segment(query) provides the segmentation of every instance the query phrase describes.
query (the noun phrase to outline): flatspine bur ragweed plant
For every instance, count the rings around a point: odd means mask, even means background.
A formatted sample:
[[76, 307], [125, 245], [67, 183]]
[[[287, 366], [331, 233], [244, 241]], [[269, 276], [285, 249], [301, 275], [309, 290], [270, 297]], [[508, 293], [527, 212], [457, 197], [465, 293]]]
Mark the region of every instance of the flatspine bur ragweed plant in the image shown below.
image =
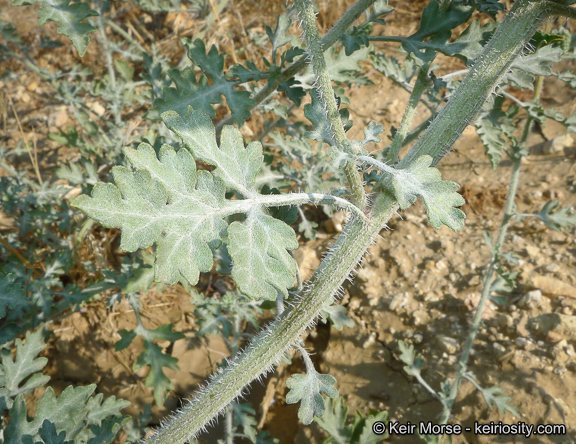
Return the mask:
[[[208, 50], [201, 39], [183, 40], [188, 56], [201, 70], [199, 78], [191, 67], [173, 68], [165, 75], [157, 55], [142, 55], [154, 105], [147, 114], [164, 136], [122, 149], [128, 165], [112, 167], [113, 184], [94, 181], [91, 193], [76, 197], [71, 205], [104, 226], [122, 230], [121, 247], [127, 253], [156, 246], [151, 272], [156, 283], [196, 286], [202, 273], [210, 272], [225, 251], [238, 292], [227, 294], [226, 308], [231, 316], [217, 315], [223, 328], [211, 326], [202, 333], [221, 331], [232, 355], [210, 379], [145, 441], [152, 443], [183, 443], [194, 439], [224, 412], [229, 432], [233, 427], [232, 415], [247, 412], [229, 407], [257, 380], [273, 370], [286, 356], [296, 351], [304, 359], [305, 373], [289, 377], [287, 403], [300, 403], [299, 417], [305, 425], [321, 418], [327, 409], [344, 409], [336, 401], [338, 394], [336, 378], [317, 372], [303, 345], [303, 336], [320, 317], [337, 319], [337, 304], [344, 282], [349, 279], [393, 216], [422, 199], [431, 226], [462, 230], [465, 220], [458, 183], [443, 180], [437, 166], [469, 124], [478, 124], [480, 135], [493, 131], [486, 141], [488, 156], [495, 166], [505, 149], [513, 160], [513, 173], [505, 215], [485, 278], [483, 298], [467, 341], [454, 383], [439, 394], [420, 376], [421, 362], [411, 347], [400, 344], [406, 369], [442, 403], [441, 423], [448, 423], [461, 380], [476, 381], [465, 367], [491, 286], [501, 261], [501, 249], [509, 222], [516, 216], [513, 203], [527, 136], [534, 119], [554, 118], [570, 128], [572, 119], [532, 109], [520, 142], [510, 134], [483, 125], [482, 117], [500, 102], [493, 97], [509, 82], [518, 85], [518, 71], [537, 78], [535, 100], [540, 97], [542, 76], [550, 73], [549, 64], [560, 59], [568, 49], [552, 48], [550, 43], [531, 43], [545, 19], [557, 16], [576, 18], [571, 0], [517, 0], [498, 25], [473, 22], [462, 35], [450, 42], [453, 29], [468, 22], [475, 10], [495, 16], [504, 8], [496, 1], [432, 0], [424, 10], [419, 29], [410, 37], [372, 36], [370, 31], [394, 10], [385, 0], [358, 0], [325, 36], [321, 37], [312, 0], [294, 0], [292, 16], [301, 30], [301, 47], [286, 35], [290, 22], [287, 16], [279, 17], [275, 31], [268, 29], [274, 55], [266, 63], [268, 70], [259, 70], [253, 62], [236, 65], [224, 73], [224, 58], [214, 47]], [[363, 140], [353, 140], [346, 134], [350, 124], [335, 84], [329, 57], [340, 57], [346, 65], [346, 57], [381, 41], [400, 43], [410, 58], [415, 79], [402, 121], [387, 149], [370, 153], [365, 147], [370, 143], [382, 144], [382, 126], [372, 121], [364, 130]], [[259, 140], [246, 144], [234, 122], [240, 125], [277, 89], [299, 107], [308, 88], [311, 101], [303, 110], [313, 127], [304, 136], [327, 148], [313, 156], [294, 150], [312, 176], [332, 172], [334, 184], [343, 186], [335, 194], [303, 185], [298, 192], [272, 193], [261, 185], [259, 176], [272, 167]], [[349, 220], [311, 278], [303, 284], [292, 252], [299, 246], [296, 232], [278, 211], [307, 204], [321, 205], [346, 211]], [[138, 334], [147, 344], [138, 364], [152, 366], [147, 385], [154, 387], [156, 404], [162, 405], [171, 386], [162, 367], [176, 368], [176, 363], [161, 352], [154, 340], [174, 341], [183, 337], [169, 326], [147, 331], [139, 317], [138, 285], [127, 283], [122, 292], [128, 295], [139, 325], [134, 330], [122, 331], [117, 350], [127, 347]], [[126, 38], [130, 36], [104, 16], [109, 4], [101, 1], [97, 12], [83, 2], [55, 4], [41, 0], [40, 23], [57, 20], [60, 32], [70, 38], [81, 56], [86, 52], [90, 33], [97, 30], [105, 43], [107, 24]], [[240, 319], [257, 323], [242, 307], [256, 302], [275, 302], [276, 318], [241, 347]], [[433, 62], [438, 53], [458, 58], [468, 65], [459, 84], [432, 75]], [[108, 41], [106, 56], [111, 89], [122, 90], [131, 81], [133, 72], [113, 59], [114, 46]], [[410, 132], [411, 121], [428, 90], [428, 104], [437, 101], [431, 122]], [[573, 214], [564, 209], [551, 214], [553, 207], [535, 216], [562, 229], [575, 225]], [[1, 388], [10, 420], [25, 407], [18, 391]], [[111, 399], [108, 412], [114, 419], [107, 427], [116, 434], [127, 419], [118, 414], [123, 402]], [[109, 98], [114, 105], [112, 128], [120, 142], [123, 103], [112, 94]], [[215, 126], [211, 117], [224, 96], [231, 116]], [[32, 436], [52, 433], [53, 417], [46, 424], [38, 422], [24, 431]], [[512, 410], [495, 392], [478, 386], [488, 402]], [[43, 73], [25, 57], [6, 47], [11, 55], [36, 72]], [[251, 93], [237, 86], [263, 80], [267, 83]], [[198, 314], [211, 315], [212, 305], [199, 298]], [[451, 91], [446, 104], [442, 106], [436, 96], [440, 87]], [[489, 144], [504, 135], [512, 142], [507, 149]], [[39, 372], [42, 363], [31, 361], [42, 348], [38, 345], [28, 358]], [[26, 293], [6, 277], [5, 288]], [[418, 136], [413, 146], [400, 158], [401, 148]], [[345, 46], [339, 53], [330, 52], [338, 40]], [[87, 403], [92, 391], [88, 389], [77, 402]], [[309, 80], [294, 80], [307, 67]], [[87, 426], [73, 435], [91, 436]], [[284, 175], [299, 175], [285, 164]], [[57, 80], [46, 73], [42, 74], [58, 88]], [[287, 143], [282, 134], [273, 136], [281, 144]], [[4, 375], [10, 364], [3, 354]], [[535, 60], [529, 70], [521, 61]], [[132, 47], [146, 51], [138, 42], [131, 42]], [[15, 433], [15, 426], [8, 426], [4, 433]], [[96, 27], [83, 21], [93, 16]], [[279, 115], [286, 112], [278, 106], [273, 110]], [[389, 76], [399, 78], [401, 67]], [[279, 49], [290, 42], [292, 46], [283, 52]], [[77, 105], [80, 118], [87, 112]], [[353, 26], [365, 14], [364, 23]], [[210, 169], [198, 169], [198, 161]], [[178, 139], [179, 147], [167, 143]], [[48, 382], [38, 377], [38, 386]], [[41, 341], [38, 333], [30, 341]], [[20, 6], [31, 2], [13, 1]]]

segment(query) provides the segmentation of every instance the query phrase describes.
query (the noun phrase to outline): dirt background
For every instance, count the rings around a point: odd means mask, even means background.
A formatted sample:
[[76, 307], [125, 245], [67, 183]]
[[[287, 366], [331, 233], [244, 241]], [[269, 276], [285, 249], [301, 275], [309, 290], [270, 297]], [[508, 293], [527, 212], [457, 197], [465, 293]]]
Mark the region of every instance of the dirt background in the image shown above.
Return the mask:
[[[444, 178], [458, 182], [465, 199], [466, 227], [458, 233], [430, 228], [420, 203], [396, 216], [373, 247], [342, 300], [357, 327], [340, 332], [320, 323], [306, 339], [320, 372], [332, 374], [351, 411], [387, 410], [392, 421], [436, 421], [441, 411], [440, 403], [403, 371], [398, 355], [398, 340], [412, 344], [425, 360], [424, 376], [433, 389], [452, 376], [481, 291], [481, 279], [490, 255], [482, 234], [484, 230], [495, 236], [500, 223], [510, 175], [510, 162], [504, 160], [496, 173], [491, 169], [475, 131], [469, 128], [440, 166]], [[566, 424], [569, 435], [528, 440], [517, 437], [479, 437], [465, 433], [463, 443], [576, 442], [576, 244], [574, 232], [555, 233], [535, 219], [513, 222], [504, 251], [514, 250], [520, 258], [518, 287], [510, 297], [510, 304], [505, 307], [490, 303], [468, 367], [483, 387], [499, 385], [522, 415], [520, 419], [488, 408], [477, 389], [464, 381], [454, 410], [454, 420], [464, 426], [490, 421]], [[107, 310], [103, 301], [95, 301], [51, 327], [53, 334], [48, 349], [50, 384], [58, 391], [71, 384], [98, 383], [98, 391], [132, 401], [125, 413], [135, 415], [154, 398], [145, 386], [146, 368], [134, 373], [132, 366], [143, 346], [138, 340], [121, 352], [113, 351], [121, 329], [135, 327], [135, 319], [127, 301]], [[164, 407], [154, 409], [154, 421], [178, 406], [181, 398], [189, 395], [227, 353], [225, 344], [218, 338], [203, 342], [195, 337], [196, 327], [188, 294], [177, 285], [160, 292], [152, 291], [142, 296], [142, 316], [148, 329], [171, 323], [187, 336], [170, 347], [171, 354], [179, 359], [180, 372], [165, 370], [175, 386]], [[557, 199], [564, 206], [576, 207], [575, 141], [558, 125], [550, 124], [530, 135], [531, 156], [524, 161], [517, 203], [519, 212], [538, 212], [549, 199]], [[45, 138], [49, 133], [72, 124], [65, 107], [50, 100], [50, 87], [14, 61], [0, 68], [13, 76], [0, 82], [0, 88], [12, 97], [29, 141], [35, 138], [42, 162], [42, 174], [48, 176], [58, 164], [61, 147]], [[297, 420], [297, 406], [285, 405], [285, 380], [303, 367], [298, 357], [291, 366], [283, 365], [262, 384], [255, 383], [249, 399], [257, 408], [259, 425], [282, 443], [320, 442], [326, 435], [315, 425], [304, 427]], [[219, 16], [220, 30], [207, 32], [207, 44], [217, 44], [222, 52], [234, 46], [237, 59], [254, 59], [258, 50], [247, 47], [248, 31], [263, 33], [265, 25], [274, 26], [276, 13], [283, 9], [283, 2], [270, 2], [265, 9], [248, 0], [238, 2]], [[375, 84], [350, 89], [353, 138], [373, 119], [388, 130], [399, 123], [408, 93], [368, 68], [365, 72]], [[310, 276], [328, 246], [338, 234], [341, 218], [338, 214], [331, 219], [322, 219], [317, 241], [302, 241], [296, 253], [303, 276]], [[183, 55], [176, 37], [193, 35], [197, 25], [189, 15], [170, 13], [165, 18], [163, 27], [153, 37], [174, 61]], [[56, 38], [54, 23], [37, 29], [34, 7], [12, 8], [2, 0], [0, 18], [12, 21], [26, 41], [37, 42], [43, 34]], [[391, 2], [397, 12], [387, 17], [386, 34], [408, 35], [417, 29], [421, 8], [427, 1]], [[543, 103], [569, 113], [576, 105], [576, 93], [554, 79], [545, 80]], [[75, 54], [68, 46], [54, 50], [32, 50], [40, 66], [65, 66], [75, 61]], [[325, 31], [339, 16], [348, 2], [321, 0], [319, 20]], [[122, 19], [147, 45], [151, 42], [142, 30], [150, 23], [151, 14], [137, 14], [129, 7]], [[13, 114], [9, 112], [1, 140], [9, 149], [21, 138]], [[97, 43], [92, 43], [82, 64], [102, 69]], [[256, 116], [243, 127], [244, 135], [256, 138], [263, 127], [263, 118]], [[456, 62], [439, 59], [438, 76], [461, 68]], [[390, 439], [390, 442], [422, 442], [416, 437]], [[427, 117], [427, 110], [421, 108], [414, 126]], [[215, 442], [219, 430], [202, 441]], [[119, 233], [113, 233], [108, 241], [111, 245]], [[3, 229], [11, 223], [5, 214]]]

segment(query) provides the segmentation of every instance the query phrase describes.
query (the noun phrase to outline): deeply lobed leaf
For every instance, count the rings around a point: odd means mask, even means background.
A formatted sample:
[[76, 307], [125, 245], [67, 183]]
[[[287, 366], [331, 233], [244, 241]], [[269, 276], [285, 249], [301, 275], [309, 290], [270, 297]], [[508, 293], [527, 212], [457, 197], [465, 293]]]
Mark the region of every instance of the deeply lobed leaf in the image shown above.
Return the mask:
[[194, 70], [189, 67], [182, 70], [174, 69], [168, 72], [176, 87], [162, 87], [162, 97], [156, 99], [148, 117], [157, 118], [166, 111], [175, 111], [184, 117], [190, 106], [196, 110], [202, 110], [210, 116], [216, 115], [212, 105], [222, 102], [221, 96], [226, 97], [226, 103], [230, 109], [233, 117], [241, 125], [250, 115], [250, 109], [254, 102], [250, 97], [250, 92], [242, 90], [236, 90], [234, 83], [227, 80], [223, 72], [224, 62], [224, 56], [219, 53], [214, 45], [208, 52], [203, 42], [200, 38], [193, 41], [185, 39], [185, 44], [188, 50], [188, 58], [201, 68], [204, 74], [197, 79]]
[[443, 224], [456, 231], [463, 229], [465, 216], [464, 212], [457, 208], [465, 203], [464, 198], [456, 192], [460, 187], [457, 183], [442, 180], [440, 172], [435, 168], [430, 166], [433, 158], [429, 156], [422, 156], [405, 169], [398, 169], [392, 180], [395, 195], [401, 208], [404, 209], [413, 204], [417, 196], [422, 197], [430, 223], [434, 228], [439, 229]]
[[334, 399], [339, 397], [338, 391], [334, 385], [336, 380], [333, 376], [326, 374], [321, 374], [312, 369], [307, 369], [307, 373], [292, 375], [286, 382], [286, 386], [291, 389], [286, 396], [286, 403], [293, 404], [300, 401], [301, 405], [298, 412], [298, 416], [302, 422], [306, 425], [310, 424], [315, 416], [320, 417], [324, 414], [325, 408], [325, 402], [322, 393]]
[[27, 332], [25, 344], [21, 339], [16, 339], [16, 354], [13, 359], [11, 349], [6, 348], [0, 349], [0, 355], [2, 366], [2, 370], [0, 378], [0, 412], [4, 410], [12, 407], [13, 399], [19, 395], [24, 395], [37, 388], [44, 386], [51, 377], [39, 373], [46, 365], [48, 361], [45, 357], [37, 357], [40, 352], [47, 346], [43, 343], [43, 329], [39, 329], [35, 332]]
[[58, 22], [59, 26], [57, 32], [66, 36], [70, 39], [81, 57], [85, 54], [90, 39], [87, 35], [97, 29], [90, 24], [81, 21], [88, 17], [100, 15], [96, 11], [92, 10], [87, 3], [79, 1], [71, 4], [71, 0], [13, 0], [11, 5], [16, 6], [31, 5], [38, 2], [42, 4], [38, 12], [39, 22], [38, 20], [39, 27], [50, 21]]
[[[116, 185], [97, 183], [90, 197], [82, 194], [72, 204], [104, 225], [122, 230], [121, 248], [129, 252], [156, 244], [155, 280], [172, 285], [183, 278], [193, 285], [197, 283], [200, 272], [209, 272], [213, 264], [212, 249], [229, 240], [233, 264], [232, 273], [241, 291], [252, 297], [263, 299], [275, 299], [279, 290], [284, 296], [293, 285], [297, 270], [295, 261], [285, 250], [295, 249], [298, 245], [294, 231], [286, 224], [265, 214], [262, 208], [263, 202], [271, 198], [257, 193], [255, 177], [263, 162], [262, 149], [260, 143], [251, 143], [245, 148], [239, 131], [230, 127], [223, 128], [220, 147], [216, 143], [214, 127], [208, 116], [200, 111], [191, 111], [184, 121], [176, 112], [167, 112], [162, 116], [168, 127], [179, 135], [187, 148], [176, 152], [171, 146], [163, 145], [158, 156], [150, 145], [143, 143], [137, 149], [125, 148], [125, 153], [133, 168], [114, 167], [112, 173]], [[248, 215], [246, 222], [235, 222], [228, 228], [227, 216], [239, 213]], [[215, 166], [213, 172], [197, 171], [194, 158]], [[248, 198], [231, 200], [225, 198], [226, 189], [234, 190]]]

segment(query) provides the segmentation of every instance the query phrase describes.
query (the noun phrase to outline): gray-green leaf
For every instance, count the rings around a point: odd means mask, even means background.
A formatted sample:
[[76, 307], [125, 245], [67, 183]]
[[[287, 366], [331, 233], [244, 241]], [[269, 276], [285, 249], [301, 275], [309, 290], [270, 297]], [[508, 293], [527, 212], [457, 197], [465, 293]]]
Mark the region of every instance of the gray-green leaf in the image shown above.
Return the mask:
[[47, 383], [50, 377], [39, 373], [46, 365], [48, 361], [46, 357], [41, 357], [37, 358], [37, 356], [46, 346], [43, 342], [44, 329], [39, 329], [35, 332], [27, 332], [25, 343], [18, 339], [15, 340], [16, 350], [16, 354], [14, 360], [12, 357], [12, 352], [9, 348], [4, 348], [0, 351], [3, 373], [0, 379], [0, 408], [12, 408], [12, 399], [19, 395], [24, 395], [37, 388], [41, 387]]
[[305, 426], [311, 423], [315, 416], [320, 417], [324, 414], [325, 408], [325, 402], [322, 396], [322, 392], [335, 400], [339, 395], [335, 386], [336, 380], [333, 376], [326, 374], [321, 374], [312, 369], [308, 369], [307, 374], [299, 374], [293, 375], [286, 381], [286, 385], [290, 390], [286, 397], [286, 403], [291, 404], [301, 401], [301, 405], [298, 412], [298, 416]]
[[395, 195], [401, 208], [404, 209], [412, 205], [418, 195], [423, 200], [430, 223], [434, 228], [439, 229], [443, 224], [456, 231], [461, 230], [464, 226], [465, 213], [457, 208], [465, 203], [464, 198], [456, 192], [460, 187], [457, 183], [442, 180], [439, 170], [430, 166], [432, 162], [432, 157], [425, 155], [418, 159], [405, 169], [396, 170], [398, 174], [394, 175], [392, 181]]
[[[182, 149], [177, 152], [169, 145], [161, 146], [158, 158], [150, 145], [143, 143], [136, 149], [127, 147], [124, 151], [135, 171], [122, 167], [113, 167], [112, 174], [117, 185], [99, 183], [95, 185], [91, 197], [82, 194], [72, 204], [104, 225], [122, 229], [121, 248], [130, 252], [156, 244], [155, 280], [172, 285], [183, 278], [192, 285], [198, 283], [199, 273], [211, 271], [213, 263], [212, 249], [227, 241], [230, 234], [233, 263], [232, 272], [243, 292], [254, 298], [275, 299], [276, 292], [272, 287], [285, 294], [293, 285], [297, 271], [295, 261], [285, 250], [297, 248], [298, 244], [293, 230], [283, 222], [264, 214], [262, 207], [264, 201], [281, 202], [283, 196], [265, 196], [256, 191], [255, 177], [262, 163], [262, 149], [260, 143], [252, 143], [245, 148], [239, 131], [230, 127], [223, 128], [220, 147], [216, 144], [214, 128], [208, 116], [200, 111], [191, 111], [185, 122], [177, 113], [169, 112], [162, 115], [167, 125], [179, 134], [188, 149]], [[197, 171], [194, 157], [216, 167], [213, 172]], [[248, 217], [245, 222], [234, 222], [228, 231], [228, 216], [245, 213]], [[247, 199], [226, 200], [225, 193], [227, 188], [236, 190]]]
[[216, 167], [212, 174], [224, 182], [228, 188], [233, 189], [245, 195], [249, 195], [251, 191], [255, 191], [255, 178], [263, 162], [262, 145], [258, 142], [252, 142], [245, 149], [240, 131], [231, 126], [225, 126], [222, 131], [220, 147], [217, 146], [214, 126], [208, 116], [201, 112], [190, 111], [185, 120], [176, 113], [171, 111], [162, 114], [162, 119], [168, 128], [176, 133], [195, 158]]
[[258, 295], [261, 299], [275, 300], [277, 295], [277, 290], [288, 296], [287, 289], [294, 286], [294, 277], [297, 272], [297, 265], [293, 258], [287, 251], [298, 248], [298, 243], [293, 229], [281, 221], [272, 217], [259, 212], [252, 211], [244, 223], [234, 222], [229, 226], [229, 252], [235, 264], [231, 274], [242, 293]]

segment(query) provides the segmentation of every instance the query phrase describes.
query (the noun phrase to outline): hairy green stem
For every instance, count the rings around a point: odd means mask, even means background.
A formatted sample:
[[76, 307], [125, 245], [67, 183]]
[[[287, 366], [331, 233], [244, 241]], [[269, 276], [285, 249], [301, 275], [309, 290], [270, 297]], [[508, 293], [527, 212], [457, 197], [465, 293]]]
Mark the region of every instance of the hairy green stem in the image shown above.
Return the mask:
[[413, 119], [416, 113], [416, 110], [424, 91], [429, 83], [428, 72], [431, 62], [429, 62], [420, 68], [411, 94], [405, 110], [400, 124], [397, 130], [392, 143], [387, 153], [386, 158], [386, 163], [394, 164], [397, 162], [399, 153], [403, 145]]
[[[553, 15], [562, 16], [567, 18], [576, 19], [576, 8], [561, 4], [559, 4], [554, 2], [549, 5], [549, 13]], [[573, 2], [566, 2], [569, 3], [575, 3]]]
[[[403, 168], [426, 153], [433, 156], [433, 166], [447, 153], [466, 127], [471, 123], [484, 103], [486, 99], [495, 89], [547, 15], [549, 1], [524, 0], [516, 1], [504, 21], [500, 25], [480, 56], [476, 61], [458, 89], [458, 94], [454, 94], [439, 114], [436, 120], [444, 123], [440, 125], [431, 125], [404, 158], [400, 161], [399, 166]], [[437, 147], [432, 152], [428, 149], [433, 144]]]
[[[255, 337], [248, 347], [234, 358], [225, 369], [213, 376], [207, 386], [198, 392], [193, 401], [185, 406], [159, 429], [148, 442], [162, 444], [180, 444], [199, 433], [209, 423], [253, 381], [272, 369], [285, 353], [298, 344], [301, 336], [312, 323], [322, 308], [332, 302], [342, 283], [355, 268], [386, 224], [399, 208], [393, 197], [384, 191], [376, 196], [366, 222], [353, 217], [347, 224], [328, 255], [316, 271], [293, 308], [286, 310], [268, 327]], [[416, 159], [423, 155], [431, 155], [438, 161], [447, 152], [449, 139], [439, 136], [448, 131], [453, 143], [468, 123], [456, 125], [450, 120], [471, 120], [501, 79], [501, 69], [488, 69], [478, 66], [505, 57], [506, 61], [498, 64], [508, 67], [544, 16], [545, 4], [528, 0], [518, 0], [499, 29], [509, 32], [499, 35], [508, 45], [490, 43], [473, 69], [475, 73], [468, 76], [474, 79], [460, 86], [444, 110], [452, 103], [459, 103], [459, 115], [450, 110], [437, 117], [420, 140], [418, 148], [402, 160], [406, 166], [411, 158]], [[479, 73], [491, 78], [479, 78]]]
[[368, 223], [353, 218], [346, 226], [334, 245], [328, 257], [322, 262], [294, 307], [286, 310], [254, 339], [248, 347], [231, 361], [224, 371], [217, 373], [206, 387], [199, 392], [192, 402], [188, 404], [149, 440], [150, 444], [177, 444], [185, 442], [200, 431], [249, 385], [252, 381], [273, 368], [273, 365], [279, 362], [284, 354], [298, 343], [299, 339], [326, 305], [332, 302], [342, 283], [361, 260], [366, 250], [370, 247], [381, 230], [398, 209], [392, 197], [387, 196], [387, 200], [381, 203], [382, 208], [388, 208]]
[[[358, 0], [355, 4], [351, 6], [330, 30], [325, 34], [321, 40], [321, 48], [325, 51], [333, 45], [344, 33], [376, 0]], [[251, 111], [270, 96], [283, 82], [293, 77], [305, 69], [308, 63], [306, 55], [304, 55], [285, 69], [279, 77], [273, 82], [265, 86], [256, 93], [252, 98], [255, 103], [248, 109]], [[233, 117], [230, 116], [217, 124], [216, 129], [218, 132], [224, 125], [233, 124]]]
[[[327, 69], [324, 53], [316, 21], [316, 16], [312, 0], [294, 0], [299, 16], [308, 53], [315, 76], [315, 84], [324, 108], [336, 146], [342, 152], [347, 151], [349, 144], [339, 112], [336, 98]], [[354, 162], [350, 161], [345, 164], [344, 169], [349, 184], [353, 202], [362, 210], [366, 208], [367, 198], [362, 179]]]

